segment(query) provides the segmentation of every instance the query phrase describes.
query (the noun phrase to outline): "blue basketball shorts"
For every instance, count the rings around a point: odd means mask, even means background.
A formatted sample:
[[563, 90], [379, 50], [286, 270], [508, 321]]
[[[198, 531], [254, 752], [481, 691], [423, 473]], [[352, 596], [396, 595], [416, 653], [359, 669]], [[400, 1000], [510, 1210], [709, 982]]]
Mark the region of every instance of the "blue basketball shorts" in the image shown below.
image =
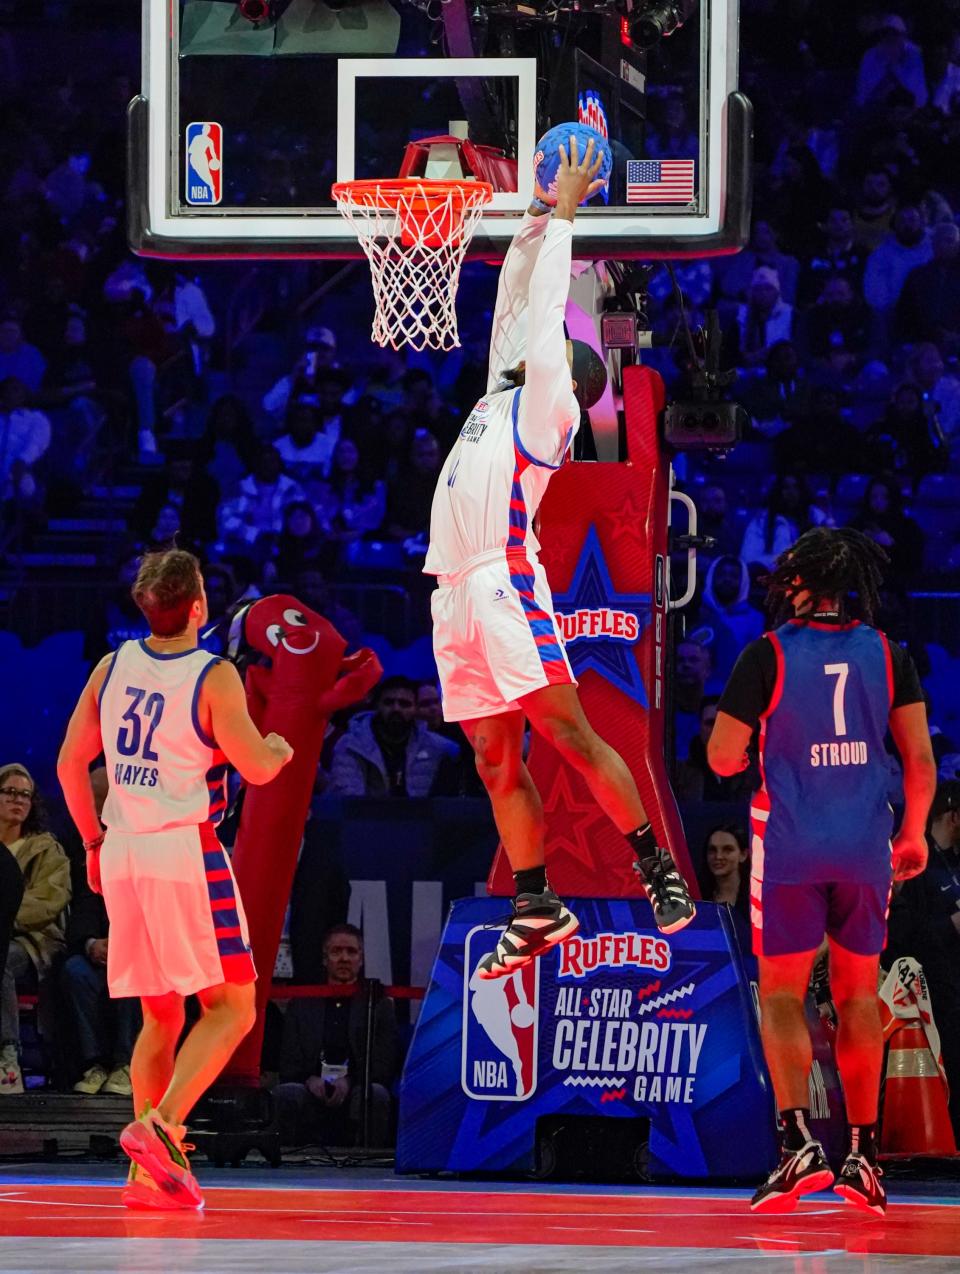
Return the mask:
[[751, 918], [754, 954], [758, 956], [792, 955], [815, 950], [826, 936], [848, 951], [863, 956], [880, 955], [886, 943], [888, 914], [893, 882], [785, 884], [754, 877], [751, 881]]

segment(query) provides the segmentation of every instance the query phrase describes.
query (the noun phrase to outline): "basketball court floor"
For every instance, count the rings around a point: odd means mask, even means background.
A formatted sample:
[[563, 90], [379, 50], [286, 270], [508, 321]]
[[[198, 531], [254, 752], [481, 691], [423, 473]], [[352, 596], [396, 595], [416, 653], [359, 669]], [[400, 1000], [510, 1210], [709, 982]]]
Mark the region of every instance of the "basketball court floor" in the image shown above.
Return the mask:
[[508, 1270], [513, 1274], [650, 1270], [663, 1274], [748, 1270], [763, 1274], [943, 1274], [960, 1269], [960, 1191], [952, 1184], [893, 1184], [891, 1209], [884, 1220], [871, 1220], [828, 1194], [815, 1196], [789, 1217], [755, 1217], [747, 1210], [745, 1190], [459, 1182], [397, 1178], [386, 1168], [200, 1170], [208, 1204], [204, 1214], [153, 1215], [125, 1210], [120, 1203], [117, 1166], [54, 1165], [26, 1168], [0, 1167], [0, 1271], [4, 1274], [175, 1272], [179, 1274], [324, 1274], [389, 1270], [392, 1274]]

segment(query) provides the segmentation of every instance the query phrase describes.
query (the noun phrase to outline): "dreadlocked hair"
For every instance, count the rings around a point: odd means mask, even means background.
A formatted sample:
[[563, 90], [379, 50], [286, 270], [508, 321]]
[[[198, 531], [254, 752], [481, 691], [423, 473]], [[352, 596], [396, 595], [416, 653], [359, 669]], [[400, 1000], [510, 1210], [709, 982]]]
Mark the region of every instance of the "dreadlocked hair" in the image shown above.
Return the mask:
[[837, 528], [816, 527], [803, 534], [791, 547], [779, 556], [767, 580], [767, 605], [775, 626], [795, 616], [791, 599], [802, 589], [810, 592], [811, 604], [804, 614], [808, 619], [827, 601], [836, 600], [843, 619], [847, 614], [847, 604], [851, 594], [857, 597], [859, 615], [866, 622], [872, 624], [880, 606], [880, 592], [884, 567], [890, 560], [883, 548], [862, 532], [849, 527]]

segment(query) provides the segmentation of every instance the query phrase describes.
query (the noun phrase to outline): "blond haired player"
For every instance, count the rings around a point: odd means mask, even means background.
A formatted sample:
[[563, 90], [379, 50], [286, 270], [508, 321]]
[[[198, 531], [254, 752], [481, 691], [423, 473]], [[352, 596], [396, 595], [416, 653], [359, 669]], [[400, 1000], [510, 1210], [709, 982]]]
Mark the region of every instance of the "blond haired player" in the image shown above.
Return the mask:
[[696, 914], [687, 889], [668, 852], [658, 848], [633, 779], [622, 758], [594, 732], [584, 716], [568, 660], [560, 640], [545, 572], [538, 560], [533, 521], [552, 474], [563, 462], [584, 410], [598, 400], [606, 384], [605, 364], [587, 344], [565, 340], [564, 314], [569, 288], [574, 220], [578, 204], [601, 187], [591, 139], [581, 160], [571, 135], [569, 155], [561, 146], [555, 210], [534, 202], [525, 217], [502, 266], [493, 326], [487, 393], [470, 414], [442, 470], [434, 496], [425, 571], [439, 576], [432, 600], [435, 656], [442, 685], [444, 718], [461, 723], [475, 751], [478, 771], [490, 796], [497, 826], [516, 879], [515, 914], [494, 951], [480, 963], [479, 977], [503, 977], [576, 932], [578, 921], [546, 883], [542, 803], [522, 758], [525, 718], [583, 777], [636, 854], [640, 876], [661, 930], [678, 931]]
[[[225, 810], [225, 777], [230, 764], [251, 784], [268, 783], [292, 757], [291, 747], [278, 735], [262, 737], [249, 717], [243, 685], [234, 666], [198, 648], [198, 630], [208, 617], [200, 563], [189, 553], [174, 549], [145, 556], [131, 594], [151, 627], [148, 639], [126, 642], [96, 665], [71, 718], [57, 766], [68, 809], [83, 839], [91, 888], [104, 896], [110, 920], [108, 983], [111, 997], [140, 997], [145, 1021], [130, 1063], [136, 1119], [122, 1132], [121, 1145], [134, 1161], [124, 1200], [129, 1206], [202, 1206], [202, 1196], [183, 1149], [184, 1120], [254, 1023], [254, 970], [243, 909], [229, 863], [213, 829]], [[89, 765], [103, 752], [110, 785], [103, 813], [105, 835], [97, 818], [88, 776]], [[197, 995], [202, 1015], [177, 1053], [176, 1047], [184, 1025], [184, 998]]]

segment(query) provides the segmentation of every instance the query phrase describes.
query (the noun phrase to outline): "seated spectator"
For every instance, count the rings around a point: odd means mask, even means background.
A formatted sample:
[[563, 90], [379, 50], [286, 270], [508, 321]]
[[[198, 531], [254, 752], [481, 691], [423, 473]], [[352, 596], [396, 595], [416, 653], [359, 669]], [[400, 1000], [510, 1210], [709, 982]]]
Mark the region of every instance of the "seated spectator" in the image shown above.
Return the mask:
[[56, 838], [44, 828], [43, 804], [28, 770], [17, 763], [0, 767], [0, 852], [8, 852], [16, 860], [24, 881], [23, 897], [14, 922], [12, 937], [5, 954], [0, 995], [0, 1096], [24, 1092], [19, 1056], [19, 1026], [18, 991], [35, 990], [64, 946], [63, 914], [70, 901], [70, 871], [68, 859]]
[[375, 429], [359, 436], [358, 441], [365, 459], [369, 460], [373, 474], [387, 483], [388, 488], [398, 477], [407, 464], [413, 434], [413, 430], [405, 413], [397, 409], [382, 416]]
[[925, 264], [914, 267], [907, 276], [897, 305], [896, 326], [899, 339], [906, 342], [928, 341], [937, 343], [940, 348], [953, 355], [960, 353], [960, 228], [952, 221], [938, 223], [931, 232], [932, 259]]
[[241, 590], [231, 566], [223, 562], [204, 564], [203, 571], [204, 587], [207, 600], [208, 616], [207, 626], [200, 633], [200, 645], [213, 653], [223, 654], [226, 650], [234, 607], [239, 603]]
[[29, 393], [35, 393], [40, 389], [47, 362], [38, 348], [25, 340], [20, 319], [13, 313], [0, 314], [0, 383], [12, 377], [23, 383]]
[[314, 565], [306, 565], [297, 572], [292, 582], [291, 592], [295, 597], [330, 622], [347, 642], [347, 653], [351, 653], [362, 646], [364, 637], [363, 628], [357, 616], [333, 597], [323, 572]]
[[373, 478], [368, 466], [362, 463], [360, 450], [352, 438], [342, 436], [334, 449], [329, 478], [317, 494], [317, 509], [330, 537], [338, 543], [348, 543], [380, 528], [386, 512], [386, 484], [381, 480]]
[[960, 104], [960, 67], [952, 58], [951, 40], [944, 34], [924, 41], [923, 50], [925, 73], [930, 103], [937, 112], [946, 117], [957, 115]]
[[[363, 1101], [366, 1061], [369, 1053], [369, 1146], [384, 1147], [389, 1144], [392, 1119], [391, 1088], [399, 1074], [399, 1042], [394, 1007], [378, 981], [363, 977], [363, 943], [361, 931], [351, 924], [338, 924], [328, 930], [323, 943], [327, 985], [344, 988], [342, 997], [294, 999], [285, 1016], [280, 1065], [280, 1084], [273, 1089], [284, 1144], [320, 1143], [343, 1146], [359, 1144], [363, 1136]], [[368, 1038], [367, 997], [373, 998], [372, 1039]]]
[[71, 307], [59, 344], [52, 354], [47, 367], [43, 385], [42, 400], [45, 406], [56, 414], [57, 455], [53, 457], [60, 470], [83, 474], [88, 466], [91, 452], [107, 416], [104, 404], [105, 393], [99, 381], [98, 357], [90, 347], [87, 337], [87, 319], [79, 307]]
[[718, 484], [708, 482], [699, 492], [696, 500], [698, 511], [698, 533], [711, 538], [716, 542], [711, 548], [698, 550], [698, 561], [709, 562], [724, 554], [735, 553], [739, 549], [740, 537], [731, 517], [726, 489]]
[[799, 270], [799, 264], [796, 258], [782, 252], [778, 246], [776, 233], [770, 222], [760, 218], [754, 218], [751, 228], [751, 237], [747, 247], [744, 251], [733, 256], [719, 259], [718, 269], [720, 296], [729, 300], [746, 300], [755, 271], [762, 266], [772, 269], [777, 275], [781, 295], [784, 301], [791, 305], [795, 303]]
[[407, 462], [400, 470], [392, 483], [388, 484], [387, 497], [387, 533], [391, 539], [402, 540], [426, 535], [429, 525], [433, 496], [443, 459], [437, 440], [427, 429], [417, 429], [412, 441]]
[[721, 555], [710, 565], [705, 581], [698, 623], [711, 628], [714, 633], [711, 650], [714, 675], [725, 683], [740, 652], [748, 642], [761, 635], [764, 629], [763, 616], [749, 603], [750, 577], [746, 563], [737, 555]]
[[678, 643], [674, 663], [673, 687], [674, 693], [674, 749], [676, 758], [687, 757], [691, 742], [701, 728], [701, 706], [712, 670], [712, 656], [706, 640], [707, 634], [699, 633], [682, 638]]
[[120, 382], [132, 395], [137, 424], [139, 449], [142, 459], [152, 459], [158, 452], [156, 433], [161, 404], [158, 394], [158, 383], [162, 372], [173, 363], [181, 352], [181, 347], [175, 335], [166, 328], [162, 319], [151, 304], [152, 290], [135, 275], [117, 281], [117, 272], [105, 284], [105, 298], [111, 302], [112, 343], [116, 360], [125, 371]]
[[904, 512], [902, 493], [898, 482], [879, 475], [871, 479], [865, 491], [861, 509], [851, 522], [852, 527], [862, 531], [884, 548], [891, 561], [885, 572], [886, 583], [890, 588], [903, 589], [921, 573], [923, 565], [924, 535], [918, 524]]
[[760, 565], [770, 571], [779, 555], [791, 546], [802, 533], [813, 526], [825, 524], [828, 520], [824, 513], [813, 505], [805, 479], [793, 472], [782, 472], [775, 477], [769, 493], [765, 510], [755, 515], [745, 529], [740, 556], [750, 566]]
[[296, 500], [287, 505], [283, 511], [282, 528], [277, 548], [276, 569], [280, 580], [291, 580], [302, 570], [310, 566], [318, 566], [321, 570], [330, 558], [330, 544], [326, 533], [312, 504], [306, 500]]
[[911, 352], [909, 367], [911, 378], [920, 390], [929, 412], [936, 420], [952, 452], [960, 442], [960, 381], [953, 375], [945, 372], [944, 363], [936, 344], [924, 342], [915, 346]]
[[857, 429], [844, 418], [840, 404], [840, 394], [830, 384], [817, 387], [811, 396], [809, 413], [776, 437], [773, 450], [776, 468], [781, 471], [809, 474], [824, 474], [836, 477], [848, 472], [856, 472], [863, 459], [863, 439]]
[[699, 159], [699, 139], [697, 130], [689, 121], [687, 108], [681, 93], [675, 92], [667, 96], [661, 107], [659, 125], [649, 129], [646, 138], [644, 154], [655, 159], [677, 159], [682, 158]]
[[325, 477], [329, 471], [333, 450], [339, 434], [339, 416], [335, 428], [328, 431], [322, 428], [321, 414], [317, 408], [301, 401], [291, 404], [286, 417], [287, 432], [276, 440], [275, 446], [283, 462], [285, 472], [301, 484], [304, 490], [309, 490], [312, 483], [318, 482]]
[[707, 801], [746, 801], [758, 783], [758, 776], [753, 768], [728, 778], [715, 775], [708, 764], [706, 750], [717, 716], [718, 695], [706, 695], [701, 699], [697, 731], [690, 740], [686, 760], [677, 762], [674, 786], [677, 800], [694, 802]]
[[806, 316], [804, 325], [807, 349], [812, 357], [819, 359], [826, 358], [832, 348], [842, 347], [858, 355], [866, 354], [870, 337], [870, 315], [862, 299], [855, 290], [852, 281], [844, 275], [834, 275], [825, 279], [816, 303]]
[[283, 473], [281, 457], [273, 444], [260, 444], [253, 470], [240, 481], [237, 495], [221, 503], [218, 513], [220, 535], [228, 551], [251, 552], [261, 558], [267, 557], [283, 529], [283, 513], [288, 504], [306, 499], [300, 484]]
[[24, 382], [12, 376], [0, 380], [0, 491], [2, 499], [19, 498], [29, 500], [37, 492], [37, 484], [33, 472], [34, 466], [48, 451], [51, 440], [51, 425], [47, 415], [28, 406], [28, 389]]
[[425, 368], [411, 368], [403, 375], [403, 408], [408, 418], [418, 426], [429, 430], [440, 442], [443, 450], [449, 450], [458, 436], [462, 422], [444, 404], [437, 391], [431, 374]]
[[[164, 467], [145, 481], [131, 518], [131, 529], [142, 540], [165, 544], [179, 529], [192, 544], [208, 544], [216, 538], [217, 528], [216, 513], [221, 494], [216, 481], [203, 470], [194, 456], [194, 444], [185, 438], [167, 441], [164, 448], [166, 459]], [[169, 511], [162, 521], [171, 530], [165, 539], [156, 529], [162, 511], [170, 506], [177, 510], [179, 526], [174, 526]]]
[[942, 1056], [950, 1091], [950, 1113], [956, 1137], [960, 1136], [960, 965], [960, 780], [940, 782], [930, 812], [927, 834], [929, 858], [923, 873], [895, 887], [888, 923], [888, 944], [882, 961], [887, 968], [898, 957], [912, 957], [920, 963], [928, 983], [934, 1020], [940, 1036]]
[[708, 835], [704, 846], [703, 865], [697, 876], [702, 898], [706, 901], [729, 905], [739, 913], [748, 926], [750, 922], [750, 861], [748, 836], [744, 827], [733, 823], [726, 823], [714, 828]]
[[230, 497], [234, 495], [242, 477], [249, 472], [255, 461], [258, 444], [252, 419], [241, 398], [234, 394], [225, 394], [216, 399], [211, 405], [205, 426], [197, 447], [196, 456], [197, 467], [217, 482], [223, 497]]
[[801, 368], [796, 347], [790, 340], [782, 340], [774, 343], [769, 349], [763, 376], [749, 379], [738, 391], [738, 399], [751, 415], [754, 429], [764, 438], [773, 438], [805, 415], [809, 399], [809, 389]]
[[821, 293], [826, 280], [835, 276], [847, 277], [856, 293], [861, 290], [867, 255], [866, 251], [855, 237], [855, 226], [852, 209], [838, 202], [828, 212], [821, 229], [821, 237], [802, 269], [799, 286], [799, 299], [802, 304], [812, 303]]
[[887, 14], [881, 18], [876, 34], [876, 43], [865, 51], [861, 59], [857, 77], [856, 102], [860, 107], [875, 106], [886, 99], [891, 90], [900, 87], [911, 95], [915, 108], [921, 108], [926, 104], [928, 96], [922, 54], [919, 46], [908, 40], [906, 24], [900, 14]]
[[779, 277], [776, 271], [766, 266], [760, 266], [753, 273], [746, 303], [739, 306], [736, 323], [736, 365], [745, 368], [757, 367], [765, 363], [772, 346], [779, 341], [788, 341], [792, 338], [793, 320], [793, 308], [781, 298]]
[[298, 401], [300, 394], [310, 396], [318, 394], [317, 379], [329, 369], [338, 367], [336, 335], [328, 328], [316, 325], [307, 329], [304, 341], [304, 351], [292, 372], [279, 379], [262, 400], [263, 409], [272, 420], [278, 422], [284, 419], [291, 403]]
[[891, 231], [869, 255], [864, 274], [864, 294], [866, 302], [882, 322], [881, 336], [886, 338], [905, 282], [912, 269], [931, 260], [932, 250], [922, 210], [915, 204], [901, 204], [893, 219]]
[[426, 797], [432, 795], [455, 794], [460, 751], [456, 745], [429, 730], [417, 717], [416, 685], [406, 677], [393, 676], [383, 679], [374, 692], [374, 711], [356, 714], [334, 750], [330, 790], [341, 795], [358, 796]]
[[[85, 856], [81, 852], [72, 864], [72, 900], [66, 930], [67, 959], [60, 972], [60, 983], [67, 1011], [72, 1015], [79, 1052], [76, 1057], [82, 1076], [74, 1085], [73, 1091], [85, 1096], [100, 1092], [131, 1097], [130, 1062], [133, 1046], [142, 1024], [139, 1002], [135, 999], [110, 999], [106, 971], [109, 940], [109, 924], [103, 898], [90, 890], [87, 880]], [[108, 790], [107, 771], [101, 767], [91, 772], [90, 779], [99, 818]]]
[[757, 192], [756, 205], [778, 229], [785, 249], [796, 254], [804, 254], [810, 251], [815, 240], [815, 227], [821, 221], [836, 198], [836, 193], [825, 178], [811, 149], [805, 144], [792, 144], [786, 150]]
[[938, 432], [933, 400], [926, 402], [918, 386], [907, 381], [895, 389], [884, 416], [867, 430], [865, 440], [872, 467], [915, 478], [944, 469], [948, 464], [949, 450], [946, 440]]
[[881, 243], [890, 232], [896, 208], [892, 178], [887, 166], [881, 163], [869, 166], [864, 176], [853, 219], [853, 227], [855, 240], [869, 253]]

